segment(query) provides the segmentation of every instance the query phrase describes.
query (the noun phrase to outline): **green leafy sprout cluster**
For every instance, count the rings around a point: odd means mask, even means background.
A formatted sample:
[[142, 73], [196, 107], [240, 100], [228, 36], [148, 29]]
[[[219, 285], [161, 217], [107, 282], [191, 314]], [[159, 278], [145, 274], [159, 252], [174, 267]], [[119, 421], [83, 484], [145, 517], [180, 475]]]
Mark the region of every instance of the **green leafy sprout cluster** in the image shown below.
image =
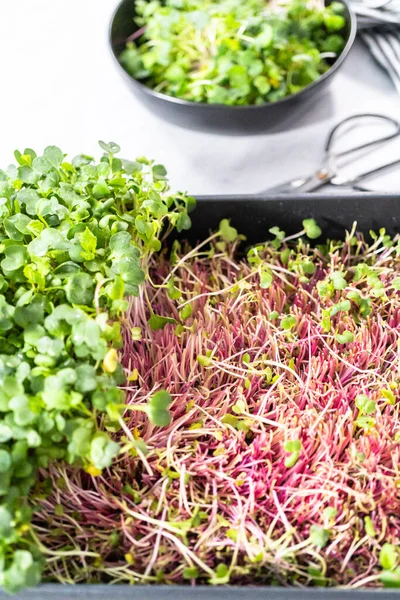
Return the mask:
[[135, 0], [137, 32], [132, 35], [120, 57], [121, 64], [134, 77], [156, 91], [195, 102], [231, 105], [257, 105], [275, 101], [300, 91], [329, 69], [329, 59], [333, 59], [343, 50], [345, 43], [343, 4], [335, 1], [328, 7], [319, 7], [305, 0], [291, 0], [287, 3], [270, 4], [263, 0], [151, 0]]
[[[104, 153], [98, 165], [91, 156], [81, 155], [68, 162], [60, 148], [49, 146], [40, 157], [31, 148], [14, 154], [19, 165], [0, 172], [0, 587], [12, 592], [39, 582], [42, 562], [30, 524], [31, 509], [25, 500], [36, 479], [38, 469], [57, 459], [81, 466], [94, 476], [110, 465], [120, 448], [106, 433], [106, 421], [115, 422], [124, 406], [124, 392], [117, 387], [124, 382], [124, 374], [116, 352], [122, 345], [119, 320], [128, 306], [128, 297], [138, 295], [145, 279], [150, 255], [161, 248], [160, 236], [174, 227], [179, 231], [190, 228], [189, 211], [194, 207], [194, 199], [181, 194], [170, 196], [164, 167], [142, 158], [133, 162], [116, 158], [119, 148], [116, 144], [100, 142]], [[172, 400], [166, 392], [160, 390], [149, 403], [147, 415], [156, 424], [167, 424], [169, 417], [167, 407]]]

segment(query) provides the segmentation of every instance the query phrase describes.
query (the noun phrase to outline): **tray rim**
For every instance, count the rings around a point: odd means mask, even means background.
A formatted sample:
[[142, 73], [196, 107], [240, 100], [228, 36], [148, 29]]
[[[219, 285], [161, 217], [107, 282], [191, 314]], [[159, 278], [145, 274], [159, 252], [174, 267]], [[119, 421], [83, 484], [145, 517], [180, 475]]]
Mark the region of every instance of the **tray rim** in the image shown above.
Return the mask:
[[297, 201], [309, 201], [322, 202], [326, 200], [340, 200], [345, 199], [350, 202], [360, 200], [381, 199], [398, 200], [400, 203], [400, 188], [398, 193], [389, 191], [377, 192], [371, 191], [365, 192], [342, 189], [338, 186], [332, 193], [324, 193], [320, 190], [312, 193], [274, 193], [267, 190], [259, 193], [248, 194], [244, 193], [236, 194], [232, 193], [228, 194], [190, 194], [195, 197], [197, 202], [224, 201], [232, 201], [236, 202], [251, 201], [263, 201], [267, 202], [296, 200]]
[[376, 589], [316, 588], [292, 588], [268, 586], [251, 587], [229, 586], [202, 586], [194, 587], [178, 585], [137, 585], [77, 584], [73, 585], [51, 584], [42, 584], [36, 588], [29, 589], [19, 594], [12, 596], [0, 591], [0, 599], [31, 600], [155, 600], [243, 600], [296, 600], [394, 600], [400, 593], [395, 589]]

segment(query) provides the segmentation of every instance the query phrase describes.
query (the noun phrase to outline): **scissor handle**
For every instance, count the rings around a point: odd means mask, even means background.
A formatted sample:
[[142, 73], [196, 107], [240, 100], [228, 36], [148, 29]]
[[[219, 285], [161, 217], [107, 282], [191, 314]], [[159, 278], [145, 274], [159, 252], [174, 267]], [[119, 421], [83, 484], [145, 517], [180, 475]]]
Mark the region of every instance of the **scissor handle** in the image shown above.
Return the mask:
[[350, 181], [351, 185], [356, 184], [364, 179], [374, 176], [378, 174], [394, 167], [400, 164], [400, 159], [399, 159], [392, 162], [388, 163], [367, 171], [361, 173]]
[[400, 123], [395, 119], [385, 115], [370, 113], [364, 113], [362, 114], [353, 115], [343, 120], [334, 127], [330, 133], [326, 141], [325, 148], [326, 153], [330, 154], [333, 142], [338, 132], [342, 127], [344, 125], [350, 122], [368, 118], [374, 118], [389, 123], [395, 127], [395, 130], [391, 133], [368, 142], [359, 145], [338, 153], [334, 153], [335, 158], [339, 158], [369, 147], [388, 141], [400, 135]]

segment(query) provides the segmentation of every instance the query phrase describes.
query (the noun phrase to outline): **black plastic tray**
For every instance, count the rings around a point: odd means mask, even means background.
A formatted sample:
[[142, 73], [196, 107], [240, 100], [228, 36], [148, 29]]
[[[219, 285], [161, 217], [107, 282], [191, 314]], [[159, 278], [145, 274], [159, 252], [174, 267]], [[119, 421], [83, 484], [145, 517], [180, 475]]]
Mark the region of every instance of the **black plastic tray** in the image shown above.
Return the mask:
[[248, 588], [228, 586], [224, 587], [214, 587], [162, 586], [123, 586], [87, 585], [65, 586], [54, 584], [47, 584], [35, 589], [28, 590], [15, 596], [0, 594], [1, 600], [396, 600], [399, 596], [399, 590], [340, 590], [320, 588], [312, 588], [302, 589], [266, 587]]
[[[266, 241], [270, 227], [277, 225], [289, 235], [302, 229], [302, 219], [314, 217], [322, 229], [324, 237], [341, 239], [356, 220], [359, 230], [365, 233], [384, 227], [390, 235], [400, 232], [400, 195], [368, 193], [358, 193], [338, 197], [309, 194], [298, 196], [240, 196], [198, 197], [198, 206], [192, 216], [193, 226], [184, 236], [192, 242], [205, 239], [210, 229], [216, 229], [221, 219], [230, 218], [233, 225], [252, 243]], [[399, 592], [395, 590], [355, 590], [312, 588], [305, 589], [262, 587], [225, 587], [143, 586], [126, 586], [87, 585], [67, 586], [48, 584], [12, 597], [21, 600], [207, 600], [393, 600]], [[0, 592], [0, 600], [11, 597]]]

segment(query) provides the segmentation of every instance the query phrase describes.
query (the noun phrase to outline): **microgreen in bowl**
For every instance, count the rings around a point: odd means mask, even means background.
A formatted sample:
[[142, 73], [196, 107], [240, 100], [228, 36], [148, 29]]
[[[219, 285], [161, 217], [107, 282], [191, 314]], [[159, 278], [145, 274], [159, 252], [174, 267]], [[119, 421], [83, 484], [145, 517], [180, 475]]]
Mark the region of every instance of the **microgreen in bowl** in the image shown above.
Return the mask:
[[302, 0], [294, 0], [287, 3], [269, 3], [264, 0], [167, 0], [163, 2], [159, 0], [135, 0], [137, 31], [130, 36], [126, 48], [120, 55], [120, 62], [132, 76], [157, 92], [194, 102], [231, 105], [259, 105], [276, 101], [299, 91], [317, 79], [329, 69], [331, 60], [340, 54], [345, 44], [343, 5], [337, 1], [326, 7]]

